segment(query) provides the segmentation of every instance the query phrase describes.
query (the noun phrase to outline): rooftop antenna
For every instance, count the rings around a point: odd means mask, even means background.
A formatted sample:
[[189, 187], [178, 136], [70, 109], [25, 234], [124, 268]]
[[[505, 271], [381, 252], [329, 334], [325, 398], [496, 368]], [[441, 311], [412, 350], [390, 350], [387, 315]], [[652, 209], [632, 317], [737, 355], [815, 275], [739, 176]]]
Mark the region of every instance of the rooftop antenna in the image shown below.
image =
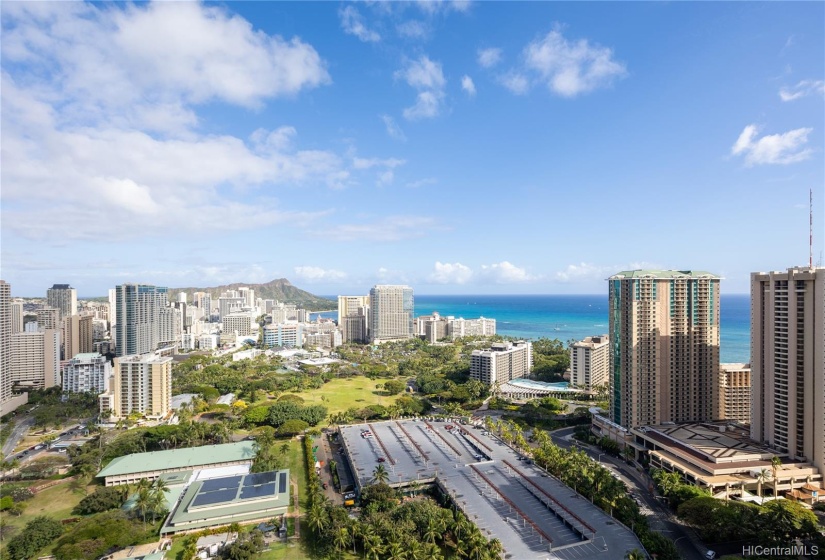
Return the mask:
[[809, 188], [809, 268], [812, 269], [813, 267], [813, 215], [812, 192], [812, 188]]

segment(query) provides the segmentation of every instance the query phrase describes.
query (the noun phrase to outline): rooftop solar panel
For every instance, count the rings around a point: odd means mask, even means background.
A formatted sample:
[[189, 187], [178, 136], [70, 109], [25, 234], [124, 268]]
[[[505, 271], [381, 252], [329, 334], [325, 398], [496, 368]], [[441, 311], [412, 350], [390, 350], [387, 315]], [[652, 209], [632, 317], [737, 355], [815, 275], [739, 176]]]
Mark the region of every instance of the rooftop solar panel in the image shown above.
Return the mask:
[[279, 488], [278, 492], [282, 494], [286, 492], [287, 482], [287, 476], [285, 472], [281, 472], [279, 478]]
[[199, 507], [216, 504], [233, 500], [237, 494], [237, 488], [230, 488], [203, 493], [201, 492], [196, 496], [191, 505], [193, 507]]
[[206, 480], [202, 483], [200, 491], [203, 492], [211, 492], [217, 490], [233, 488], [237, 489], [243, 477], [241, 476], [232, 476], [228, 477], [224, 477]]
[[266, 484], [254, 486], [244, 486], [241, 490], [240, 499], [250, 499], [266, 497], [272, 497], [275, 493], [275, 488], [276, 484], [274, 482]]
[[274, 482], [276, 481], [278, 472], [274, 471], [269, 472], [259, 473], [250, 474], [245, 477], [243, 485], [246, 486], [254, 486]]

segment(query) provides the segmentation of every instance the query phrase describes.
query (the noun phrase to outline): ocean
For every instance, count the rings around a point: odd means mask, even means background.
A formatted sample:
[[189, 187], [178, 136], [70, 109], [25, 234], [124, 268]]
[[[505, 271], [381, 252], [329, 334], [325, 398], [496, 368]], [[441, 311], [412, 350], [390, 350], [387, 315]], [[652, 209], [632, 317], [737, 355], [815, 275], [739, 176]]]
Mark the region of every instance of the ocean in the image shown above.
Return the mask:
[[[497, 334], [527, 339], [534, 339], [542, 337], [557, 338], [563, 341], [608, 333], [608, 304], [606, 295], [421, 295], [415, 294], [415, 316], [428, 315], [435, 311], [444, 316], [451, 315], [468, 319], [482, 317], [497, 319]], [[720, 362], [749, 362], [750, 324], [749, 295], [721, 295], [721, 339]], [[337, 318], [337, 312], [320, 313], [322, 317]]]

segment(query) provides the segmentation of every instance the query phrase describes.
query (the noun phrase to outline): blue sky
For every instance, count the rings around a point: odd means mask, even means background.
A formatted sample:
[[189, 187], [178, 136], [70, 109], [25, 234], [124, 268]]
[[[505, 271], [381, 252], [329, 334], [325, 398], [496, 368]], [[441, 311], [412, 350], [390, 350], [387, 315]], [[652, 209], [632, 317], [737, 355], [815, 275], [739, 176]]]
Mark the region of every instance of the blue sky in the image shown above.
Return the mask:
[[808, 189], [814, 189], [815, 262], [824, 246], [825, 3], [617, 3], [501, 3], [485, 2], [122, 4], [2, 2], [2, 275], [15, 295], [38, 296], [54, 283], [71, 283], [82, 296], [100, 295], [120, 282], [140, 282], [171, 286], [209, 286], [232, 282], [264, 282], [281, 276], [316, 294], [365, 293], [375, 283], [409, 283], [419, 293], [602, 293], [607, 276], [622, 269], [645, 267], [709, 270], [723, 276], [726, 293], [746, 293], [750, 272], [783, 269], [808, 261]]

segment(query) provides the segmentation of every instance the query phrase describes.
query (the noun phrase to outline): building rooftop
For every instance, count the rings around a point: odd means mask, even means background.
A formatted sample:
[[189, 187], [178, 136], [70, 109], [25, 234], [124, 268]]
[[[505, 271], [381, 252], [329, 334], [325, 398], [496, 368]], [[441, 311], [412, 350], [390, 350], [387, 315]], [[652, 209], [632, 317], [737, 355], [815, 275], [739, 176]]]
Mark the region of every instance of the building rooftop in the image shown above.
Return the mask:
[[752, 461], [769, 461], [777, 453], [752, 441], [748, 432], [730, 422], [720, 422], [716, 423], [694, 423], [667, 425], [661, 425], [638, 428], [639, 431], [664, 445], [670, 446], [696, 459], [710, 463], [722, 464], [745, 463]]
[[200, 466], [226, 462], [247, 460], [251, 461], [255, 457], [254, 442], [248, 441], [234, 443], [204, 446], [133, 454], [117, 458], [112, 461], [97, 474], [97, 478], [150, 471], [178, 469], [190, 469]]
[[642, 269], [637, 270], [621, 271], [611, 276], [610, 279], [633, 278], [647, 278], [652, 277], [657, 278], [668, 279], [689, 277], [690, 278], [712, 278], [721, 279], [718, 275], [705, 271], [677, 270], [664, 270]]

